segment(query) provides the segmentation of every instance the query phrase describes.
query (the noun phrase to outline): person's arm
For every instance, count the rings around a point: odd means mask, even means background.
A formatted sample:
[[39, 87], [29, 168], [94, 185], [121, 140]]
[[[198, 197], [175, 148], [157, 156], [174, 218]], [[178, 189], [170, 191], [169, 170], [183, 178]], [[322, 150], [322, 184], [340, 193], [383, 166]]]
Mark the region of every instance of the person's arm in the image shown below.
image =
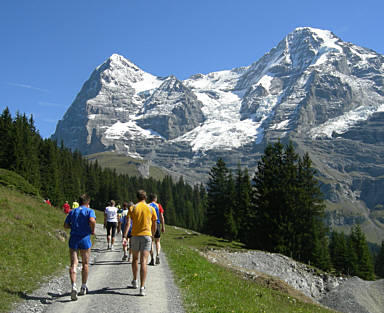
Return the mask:
[[70, 219], [70, 214], [68, 214], [65, 220], [64, 224], [64, 228], [69, 229], [71, 228]]
[[104, 225], [103, 223], [104, 227], [105, 228], [106, 228], [107, 222], [107, 214], [105, 209], [104, 214]]
[[154, 209], [152, 209], [152, 224], [151, 226], [152, 236], [154, 236], [156, 231], [156, 225], [157, 217], [156, 210]]
[[130, 226], [131, 220], [129, 216], [130, 215], [126, 215], [125, 217], [126, 221], [125, 223], [125, 227], [123, 231], [123, 236], [125, 240], [127, 237]]
[[91, 230], [91, 234], [94, 235], [95, 233], [95, 229], [96, 221], [94, 217], [90, 217], [89, 219], [89, 223]]
[[152, 233], [152, 236], [154, 236], [156, 231], [156, 220], [152, 220], [152, 225], [151, 229]]
[[118, 221], [117, 232], [119, 235], [120, 231], [125, 231], [121, 229], [121, 224], [122, 226], [121, 220], [121, 216], [119, 219], [118, 217]]
[[162, 224], [161, 228], [161, 232], [164, 233], [165, 233], [165, 221], [163, 213], [160, 213], [160, 216], [161, 226]]

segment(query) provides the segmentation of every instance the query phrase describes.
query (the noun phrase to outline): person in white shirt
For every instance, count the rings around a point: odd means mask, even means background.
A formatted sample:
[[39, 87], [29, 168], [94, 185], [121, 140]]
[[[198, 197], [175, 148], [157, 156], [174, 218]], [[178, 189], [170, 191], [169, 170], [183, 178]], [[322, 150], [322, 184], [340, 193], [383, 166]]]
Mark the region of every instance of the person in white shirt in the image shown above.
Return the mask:
[[115, 202], [116, 201], [112, 200], [110, 202], [110, 206], [106, 207], [104, 214], [104, 226], [107, 230], [107, 248], [108, 250], [112, 250], [114, 245], [117, 226], [118, 222], [118, 218], [117, 214], [118, 210], [115, 206]]

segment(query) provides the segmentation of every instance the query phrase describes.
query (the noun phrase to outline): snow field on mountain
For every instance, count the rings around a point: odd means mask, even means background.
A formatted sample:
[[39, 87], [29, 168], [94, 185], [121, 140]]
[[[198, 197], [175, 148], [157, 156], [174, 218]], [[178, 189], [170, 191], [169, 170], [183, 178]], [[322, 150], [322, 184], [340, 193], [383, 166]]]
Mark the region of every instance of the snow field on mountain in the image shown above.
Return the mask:
[[250, 142], [256, 141], [261, 141], [263, 133], [261, 127], [261, 122], [256, 122], [251, 119], [241, 120], [240, 111], [242, 98], [246, 90], [238, 91], [233, 91], [236, 81], [240, 74], [233, 71], [221, 71], [202, 76], [195, 81], [190, 79], [185, 83], [193, 90], [197, 97], [203, 104], [202, 110], [206, 119], [204, 123], [198, 127], [180, 137], [173, 141], [186, 141], [190, 143], [193, 151], [204, 151], [212, 149], [228, 149], [237, 148]]

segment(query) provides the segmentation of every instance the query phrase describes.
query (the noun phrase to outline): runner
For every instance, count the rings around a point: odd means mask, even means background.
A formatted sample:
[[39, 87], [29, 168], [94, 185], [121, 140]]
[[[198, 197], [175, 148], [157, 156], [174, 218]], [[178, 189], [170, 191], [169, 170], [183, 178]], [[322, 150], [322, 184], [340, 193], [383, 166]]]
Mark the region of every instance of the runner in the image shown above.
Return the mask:
[[[145, 296], [145, 284], [147, 273], [147, 261], [152, 241], [152, 233], [154, 233], [156, 229], [156, 224], [155, 222], [157, 218], [156, 211], [146, 203], [146, 192], [140, 189], [137, 193], [138, 203], [128, 212], [128, 216], [132, 219], [132, 233], [131, 244], [133, 257], [132, 264], [132, 270], [133, 274], [132, 287], [136, 289], [138, 286], [137, 280], [138, 268], [138, 259], [140, 253], [140, 296]], [[124, 233], [125, 238], [128, 232], [128, 227], [126, 227]], [[123, 239], [126, 243], [126, 239]]]
[[66, 214], [68, 214], [71, 210], [71, 208], [69, 204], [68, 205], [68, 201], [65, 201], [65, 202], [62, 207], [63, 208], [63, 212]]
[[156, 225], [156, 230], [153, 237], [154, 237], [154, 242], [152, 242], [150, 254], [151, 258], [151, 260], [149, 264], [150, 265], [154, 266], [155, 264], [154, 260], [153, 245], [157, 246], [156, 247], [156, 264], [160, 264], [160, 254], [161, 248], [160, 241], [161, 233], [165, 233], [165, 226], [164, 217], [163, 213], [164, 211], [161, 205], [162, 204], [157, 203], [157, 195], [155, 194], [150, 194], [149, 196], [150, 206], [152, 206], [156, 211], [157, 216]]
[[116, 201], [112, 200], [110, 202], [110, 206], [106, 207], [104, 215], [104, 228], [107, 228], [107, 249], [109, 250], [113, 250], [113, 245], [114, 245], [117, 226], [118, 222], [117, 215], [117, 210], [118, 210], [115, 206], [115, 202]]
[[76, 201], [75, 200], [72, 204], [72, 209], [78, 208], [79, 207], [79, 203]]
[[94, 233], [96, 222], [96, 216], [94, 211], [89, 208], [90, 198], [88, 195], [84, 194], [79, 199], [81, 206], [75, 209], [71, 210], [67, 216], [64, 223], [64, 227], [71, 229], [69, 242], [69, 246], [71, 266], [69, 272], [72, 287], [71, 292], [71, 300], [77, 300], [76, 275], [76, 271], [78, 264], [78, 251], [80, 251], [82, 262], [82, 284], [79, 295], [84, 295], [88, 293], [87, 283], [89, 268], [90, 250], [92, 243], [89, 236]]
[[[131, 203], [124, 202], [123, 204], [123, 208], [120, 219], [119, 220], [118, 229], [120, 229], [122, 233], [123, 247], [123, 255], [122, 260], [124, 261], [128, 259], [128, 262], [130, 262], [131, 256], [131, 251], [130, 242], [132, 225], [132, 221], [128, 216], [128, 209], [132, 207], [134, 203], [130, 202]], [[127, 237], [124, 237], [125, 229], [126, 225], [130, 225], [129, 226]], [[127, 252], [129, 246], [129, 256], [127, 256]], [[128, 239], [124, 243], [124, 238]]]

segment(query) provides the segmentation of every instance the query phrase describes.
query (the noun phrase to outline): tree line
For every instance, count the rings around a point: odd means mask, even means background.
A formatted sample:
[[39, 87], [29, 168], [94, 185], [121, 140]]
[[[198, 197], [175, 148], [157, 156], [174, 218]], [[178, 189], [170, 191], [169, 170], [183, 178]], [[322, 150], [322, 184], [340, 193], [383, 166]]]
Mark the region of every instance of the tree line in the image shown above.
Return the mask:
[[166, 223], [179, 226], [231, 240], [237, 240], [251, 248], [284, 254], [304, 263], [311, 264], [325, 270], [373, 279], [375, 271], [378, 276], [384, 277], [384, 242], [374, 264], [364, 235], [359, 226], [354, 227], [350, 236], [330, 231], [323, 224], [324, 205], [322, 196], [308, 153], [301, 157], [295, 152], [292, 142], [284, 146], [279, 142], [267, 146], [258, 164], [257, 169], [252, 179], [247, 169], [238, 168], [233, 172], [227, 168], [225, 162], [221, 159], [210, 169], [208, 184], [192, 186], [184, 182], [182, 177], [176, 182], [168, 175], [162, 181], [120, 174], [113, 169], [101, 168], [97, 161], [91, 162], [84, 158], [79, 151], [72, 151], [50, 139], [43, 139], [34, 125], [33, 118], [17, 113], [13, 119], [7, 107], [0, 116], [0, 168], [11, 170], [19, 174], [39, 190], [42, 197], [50, 199], [53, 205], [60, 207], [65, 200], [75, 201], [81, 193], [87, 192], [91, 196], [93, 208], [104, 209], [108, 200], [113, 199], [118, 201], [135, 200], [136, 189], [144, 189], [148, 192], [156, 192], [165, 210]]
[[170, 175], [161, 181], [150, 178], [145, 178], [120, 174], [113, 169], [103, 168], [95, 161], [90, 161], [83, 157], [80, 151], [72, 151], [50, 139], [43, 139], [34, 125], [33, 117], [28, 117], [24, 114], [16, 113], [14, 119], [6, 107], [0, 116], [0, 167], [17, 173], [38, 189], [42, 198], [49, 198], [52, 204], [59, 207], [66, 201], [71, 202], [78, 199], [79, 195], [86, 192], [91, 196], [91, 206], [96, 209], [104, 209], [108, 200], [114, 199], [119, 202], [126, 201], [136, 201], [136, 193], [137, 189], [143, 189], [150, 193], [157, 193], [158, 197], [166, 211], [167, 223], [193, 229], [201, 229], [202, 227], [205, 205], [206, 193], [203, 185], [192, 186], [184, 182], [182, 177], [175, 183]]

